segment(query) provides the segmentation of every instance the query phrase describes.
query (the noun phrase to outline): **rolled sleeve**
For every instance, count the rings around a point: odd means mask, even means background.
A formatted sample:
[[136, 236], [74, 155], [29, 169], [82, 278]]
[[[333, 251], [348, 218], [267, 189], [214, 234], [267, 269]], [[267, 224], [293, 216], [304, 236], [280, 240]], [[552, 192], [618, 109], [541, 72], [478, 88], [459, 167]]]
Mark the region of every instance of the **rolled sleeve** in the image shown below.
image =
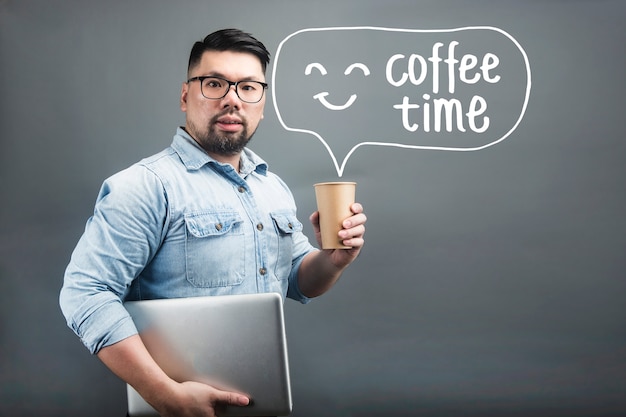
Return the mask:
[[289, 277], [289, 283], [287, 293], [287, 297], [303, 304], [308, 304], [312, 299], [304, 295], [300, 290], [298, 282], [298, 273], [302, 262], [305, 256], [309, 253], [316, 251], [317, 249], [311, 245], [308, 239], [301, 233], [297, 233], [294, 237], [294, 251], [296, 254], [292, 262], [292, 268]]
[[[101, 348], [118, 342], [137, 333], [136, 326], [119, 299], [112, 295], [112, 293], [102, 292], [92, 295], [70, 318], [68, 324], [79, 337], [83, 343], [92, 354], [97, 353]], [[72, 294], [71, 290], [63, 293], [71, 299]], [[76, 295], [80, 297], [81, 293]]]
[[167, 214], [167, 207], [163, 189], [158, 179], [148, 170], [140, 166], [134, 166], [106, 180], [102, 187], [96, 203], [94, 214], [88, 221], [85, 230], [74, 251], [66, 271], [59, 301], [68, 325], [79, 337], [90, 352], [96, 353], [102, 348], [138, 333], [133, 322], [123, 305], [123, 300], [133, 282], [157, 251], [162, 238], [162, 231]]

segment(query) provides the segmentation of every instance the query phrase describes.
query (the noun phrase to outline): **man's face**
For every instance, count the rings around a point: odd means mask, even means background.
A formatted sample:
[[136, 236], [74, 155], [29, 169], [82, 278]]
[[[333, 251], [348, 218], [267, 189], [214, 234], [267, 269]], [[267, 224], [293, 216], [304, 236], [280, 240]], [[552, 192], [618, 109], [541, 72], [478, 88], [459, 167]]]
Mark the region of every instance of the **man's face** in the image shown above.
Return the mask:
[[[186, 130], [211, 156], [231, 156], [239, 153], [248, 142], [256, 130], [263, 116], [263, 111], [265, 103], [265, 94], [259, 103], [244, 103], [237, 95], [233, 85], [222, 99], [207, 99], [202, 95], [200, 81], [193, 81], [189, 83], [183, 83], [181, 95], [181, 110], [186, 113]], [[265, 82], [265, 78], [261, 64], [258, 58], [253, 54], [227, 51], [208, 51], [203, 54], [200, 64], [191, 69], [189, 77], [202, 76], [217, 76], [234, 82], [248, 80]]]

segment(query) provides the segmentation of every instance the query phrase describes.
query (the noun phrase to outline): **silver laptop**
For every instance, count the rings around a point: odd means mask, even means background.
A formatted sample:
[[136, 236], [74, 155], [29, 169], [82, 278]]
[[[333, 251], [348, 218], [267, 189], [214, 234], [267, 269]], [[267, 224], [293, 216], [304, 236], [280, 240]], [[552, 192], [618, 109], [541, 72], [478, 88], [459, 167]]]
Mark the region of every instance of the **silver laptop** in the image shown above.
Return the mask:
[[[220, 411], [219, 416], [278, 416], [291, 414], [292, 405], [282, 297], [276, 293], [183, 298], [126, 302], [125, 306], [131, 315], [149, 352], [169, 376], [178, 381], [192, 380], [205, 382], [217, 388], [240, 392], [251, 398], [251, 404], [245, 407], [226, 406]], [[132, 387], [127, 385], [129, 417], [158, 416], [156, 412]]]

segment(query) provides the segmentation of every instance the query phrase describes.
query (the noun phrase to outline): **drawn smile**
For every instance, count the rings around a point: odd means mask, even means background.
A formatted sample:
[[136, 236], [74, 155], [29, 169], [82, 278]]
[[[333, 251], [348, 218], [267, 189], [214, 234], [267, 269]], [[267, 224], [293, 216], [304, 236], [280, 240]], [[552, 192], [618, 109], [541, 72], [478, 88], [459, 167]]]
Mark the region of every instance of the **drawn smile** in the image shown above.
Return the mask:
[[312, 97], [317, 100], [324, 106], [330, 110], [343, 110], [351, 106], [355, 101], [357, 97], [357, 94], [352, 94], [346, 103], [342, 105], [337, 105], [333, 104], [326, 100], [326, 96], [330, 94], [327, 92], [320, 92]]

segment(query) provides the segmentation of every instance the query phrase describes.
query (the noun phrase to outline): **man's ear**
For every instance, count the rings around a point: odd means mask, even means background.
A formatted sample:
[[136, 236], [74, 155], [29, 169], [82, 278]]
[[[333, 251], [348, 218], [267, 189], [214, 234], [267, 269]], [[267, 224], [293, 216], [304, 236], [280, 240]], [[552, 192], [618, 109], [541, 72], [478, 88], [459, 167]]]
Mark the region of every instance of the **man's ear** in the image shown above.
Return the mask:
[[183, 82], [181, 91], [180, 102], [180, 107], [183, 112], [186, 112], [187, 108], [187, 101], [189, 84], [185, 82]]

